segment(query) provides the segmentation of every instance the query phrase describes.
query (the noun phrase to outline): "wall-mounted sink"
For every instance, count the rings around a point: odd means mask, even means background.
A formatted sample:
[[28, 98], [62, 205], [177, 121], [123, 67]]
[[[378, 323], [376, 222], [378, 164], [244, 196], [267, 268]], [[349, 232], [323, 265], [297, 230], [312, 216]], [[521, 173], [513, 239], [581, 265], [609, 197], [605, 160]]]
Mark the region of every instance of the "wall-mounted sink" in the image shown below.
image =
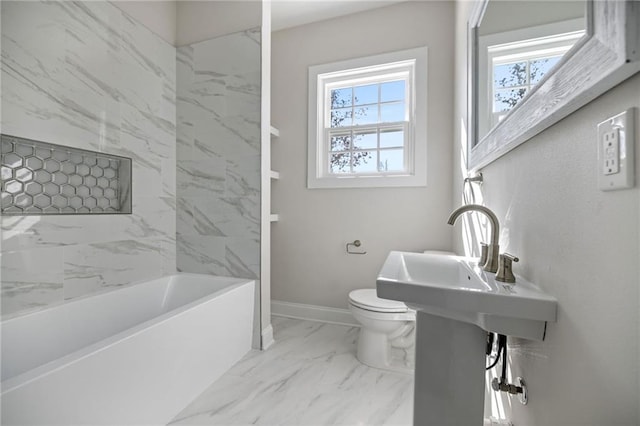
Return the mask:
[[557, 302], [555, 298], [544, 293], [533, 284], [519, 277], [515, 285], [496, 281], [493, 274], [484, 271], [475, 265], [476, 259], [441, 254], [415, 253], [393, 251], [388, 256], [377, 278], [377, 292], [379, 297], [402, 301], [414, 309], [438, 316], [474, 324], [487, 331], [530, 339], [543, 340], [546, 321], [555, 321], [556, 317]]

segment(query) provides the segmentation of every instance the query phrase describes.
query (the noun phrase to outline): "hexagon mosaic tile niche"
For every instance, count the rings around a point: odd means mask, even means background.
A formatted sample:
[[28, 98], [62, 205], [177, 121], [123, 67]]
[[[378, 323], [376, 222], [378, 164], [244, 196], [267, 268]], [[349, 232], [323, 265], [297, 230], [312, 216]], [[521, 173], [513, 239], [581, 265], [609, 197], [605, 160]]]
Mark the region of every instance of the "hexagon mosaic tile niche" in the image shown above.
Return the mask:
[[3, 215], [89, 214], [131, 214], [131, 159], [97, 152], [83, 150], [1, 134], [1, 159], [0, 164], [1, 186], [1, 210]]

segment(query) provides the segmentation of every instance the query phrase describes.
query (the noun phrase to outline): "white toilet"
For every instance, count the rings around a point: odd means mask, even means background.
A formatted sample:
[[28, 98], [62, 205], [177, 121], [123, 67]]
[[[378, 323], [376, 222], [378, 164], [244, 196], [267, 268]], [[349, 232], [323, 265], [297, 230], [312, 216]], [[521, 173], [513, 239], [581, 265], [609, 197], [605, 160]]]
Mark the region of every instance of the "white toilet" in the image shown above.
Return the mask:
[[349, 292], [349, 308], [354, 317], [361, 325], [357, 348], [357, 358], [361, 362], [372, 367], [397, 371], [412, 372], [414, 368], [415, 326], [416, 313], [401, 302], [377, 297], [375, 289], [360, 289]]

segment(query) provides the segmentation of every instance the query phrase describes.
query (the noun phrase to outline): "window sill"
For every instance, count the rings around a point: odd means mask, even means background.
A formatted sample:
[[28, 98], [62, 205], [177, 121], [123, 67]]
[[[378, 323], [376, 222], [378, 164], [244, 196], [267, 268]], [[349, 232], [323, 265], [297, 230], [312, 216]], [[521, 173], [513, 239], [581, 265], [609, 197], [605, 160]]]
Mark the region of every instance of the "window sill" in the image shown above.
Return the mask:
[[309, 178], [307, 184], [308, 189], [329, 189], [352, 188], [373, 188], [396, 187], [427, 187], [427, 182], [426, 175], [397, 175], [395, 176], [347, 176], [335, 177]]

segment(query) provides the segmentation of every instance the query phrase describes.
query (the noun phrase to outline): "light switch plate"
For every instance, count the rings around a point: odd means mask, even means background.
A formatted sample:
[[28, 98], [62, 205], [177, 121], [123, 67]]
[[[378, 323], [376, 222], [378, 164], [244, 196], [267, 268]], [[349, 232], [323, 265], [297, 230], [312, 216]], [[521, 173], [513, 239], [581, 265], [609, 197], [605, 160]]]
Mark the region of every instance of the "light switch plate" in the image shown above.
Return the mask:
[[635, 181], [635, 157], [634, 153], [635, 137], [635, 108], [631, 108], [624, 112], [608, 119], [598, 124], [597, 140], [598, 150], [598, 188], [603, 191], [609, 191], [634, 187]]

